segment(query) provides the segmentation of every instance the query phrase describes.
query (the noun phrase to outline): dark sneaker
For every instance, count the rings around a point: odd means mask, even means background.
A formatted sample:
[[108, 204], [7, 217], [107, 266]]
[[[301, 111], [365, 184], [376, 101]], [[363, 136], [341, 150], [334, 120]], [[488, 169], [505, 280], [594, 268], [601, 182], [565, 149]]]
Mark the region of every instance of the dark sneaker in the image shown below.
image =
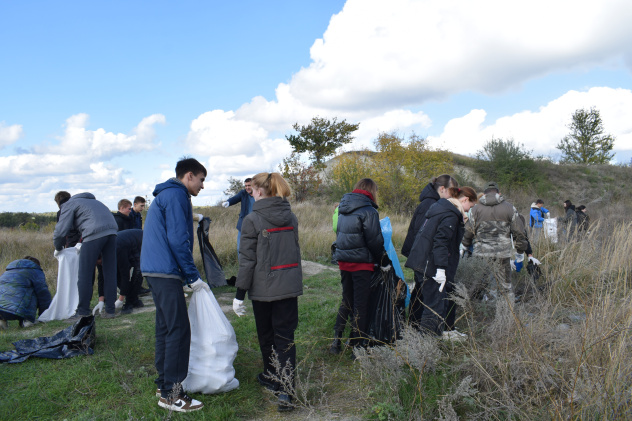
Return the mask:
[[116, 317], [116, 314], [114, 313], [108, 313], [106, 312], [101, 315], [101, 318], [108, 319], [112, 319]]
[[265, 373], [258, 373], [257, 378], [258, 382], [263, 386], [272, 391], [274, 391], [278, 390], [279, 386], [276, 382], [273, 381], [268, 379], [264, 374]]
[[181, 394], [178, 398], [172, 399], [165, 398], [161, 397], [158, 402], [158, 405], [161, 407], [171, 411], [182, 412], [191, 412], [202, 409], [205, 405], [203, 403], [186, 395], [187, 394]]
[[147, 288], [141, 288], [138, 294], [139, 296], [143, 296], [147, 295], [151, 293], [151, 290]]
[[134, 306], [127, 303], [125, 303], [121, 311], [121, 315], [124, 315], [131, 314], [133, 311]]
[[294, 409], [294, 405], [292, 403], [292, 397], [284, 393], [283, 393], [279, 395], [278, 406], [278, 411], [281, 412], [285, 412], [290, 411]]
[[144, 303], [139, 299], [137, 299], [135, 303], [134, 301], [133, 308], [140, 308], [144, 307]]

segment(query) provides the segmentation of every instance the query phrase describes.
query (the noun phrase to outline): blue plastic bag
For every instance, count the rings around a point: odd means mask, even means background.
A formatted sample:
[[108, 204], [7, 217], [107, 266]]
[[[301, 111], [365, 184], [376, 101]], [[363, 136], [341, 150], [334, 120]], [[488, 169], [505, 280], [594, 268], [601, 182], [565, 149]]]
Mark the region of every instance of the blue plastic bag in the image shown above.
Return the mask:
[[[381, 230], [383, 235], [384, 241], [384, 246], [388, 256], [391, 261], [396, 274], [405, 283], [404, 273], [403, 273], [396, 250], [394, 248], [392, 241], [392, 232], [393, 232], [389, 217], [386, 217], [380, 220]], [[408, 307], [410, 300], [410, 291], [406, 283], [406, 290], [407, 288], [405, 306]]]

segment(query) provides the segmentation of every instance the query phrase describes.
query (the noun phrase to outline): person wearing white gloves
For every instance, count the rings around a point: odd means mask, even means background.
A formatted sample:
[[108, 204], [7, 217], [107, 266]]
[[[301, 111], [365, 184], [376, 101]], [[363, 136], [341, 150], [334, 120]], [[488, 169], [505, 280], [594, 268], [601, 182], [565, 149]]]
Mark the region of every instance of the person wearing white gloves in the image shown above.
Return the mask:
[[170, 411], [189, 412], [202, 409], [203, 403], [190, 397], [179, 386], [187, 376], [188, 372], [191, 332], [183, 286], [188, 285], [195, 291], [210, 289], [202, 279], [195, 265], [193, 257], [194, 234], [191, 196], [197, 196], [203, 187], [207, 172], [204, 166], [191, 157], [178, 162], [175, 171], [177, 176], [157, 185], [153, 193], [155, 197], [146, 215], [141, 252], [141, 272], [146, 278], [151, 290], [156, 309], [155, 336], [155, 364], [158, 376], [155, 381], [160, 395], [158, 405]]
[[[243, 301], [247, 292], [252, 304], [260, 347], [263, 359], [263, 372], [256, 377], [259, 383], [268, 388], [279, 392], [278, 411], [285, 411], [293, 409], [291, 392], [293, 387], [287, 388], [288, 384], [293, 382], [296, 363], [296, 350], [294, 342], [294, 332], [298, 324], [298, 296], [302, 295], [302, 272], [298, 233], [298, 222], [286, 198], [291, 194], [290, 187], [279, 173], [259, 173], [252, 178], [254, 202], [253, 210], [243, 221], [238, 275], [236, 281], [237, 292], [233, 304], [234, 311], [240, 317], [248, 314]], [[275, 351], [280, 365], [280, 372], [276, 369], [272, 359]], [[280, 385], [279, 378], [288, 380]]]
[[[415, 278], [422, 280], [414, 286], [422, 291], [415, 296], [423, 297], [421, 303], [411, 302], [410, 324], [424, 334], [438, 335], [447, 340], [463, 340], [466, 336], [455, 329], [456, 304], [448, 297], [454, 289], [454, 278], [460, 258], [459, 249], [464, 233], [464, 225], [467, 219], [466, 213], [477, 201], [477, 195], [474, 189], [467, 187], [456, 188], [450, 186], [449, 191], [452, 198], [439, 200], [429, 208], [425, 215], [425, 221], [417, 234], [405, 265], [416, 272]], [[418, 320], [412, 315], [414, 306], [420, 306], [425, 309]]]
[[246, 178], [244, 181], [244, 189], [239, 192], [222, 203], [222, 207], [227, 208], [238, 203], [241, 203], [241, 207], [238, 221], [236, 227], [238, 232], [237, 239], [237, 251], [239, 255], [239, 250], [241, 234], [241, 229], [244, 219], [252, 210], [255, 200], [252, 194], [252, 178]]

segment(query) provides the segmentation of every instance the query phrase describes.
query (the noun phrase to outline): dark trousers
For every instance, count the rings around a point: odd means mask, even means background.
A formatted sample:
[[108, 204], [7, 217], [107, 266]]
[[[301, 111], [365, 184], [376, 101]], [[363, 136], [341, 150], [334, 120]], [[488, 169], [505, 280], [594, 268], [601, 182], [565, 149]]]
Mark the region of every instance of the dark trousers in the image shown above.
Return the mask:
[[[138, 300], [138, 295], [142, 282], [142, 276], [139, 270], [139, 261], [134, 259], [130, 259], [128, 250], [122, 249], [117, 249], [117, 284], [119, 288], [120, 294], [126, 297], [126, 303], [133, 304]], [[129, 274], [133, 267], [133, 275]]]
[[[252, 301], [253, 308], [258, 338], [264, 365], [264, 374], [271, 374], [280, 379], [287, 379], [288, 383], [294, 384], [294, 370], [296, 366], [296, 350], [294, 342], [294, 333], [298, 324], [298, 299], [294, 297], [270, 302]], [[280, 374], [274, 367], [271, 361], [273, 349], [277, 352], [281, 370]]]
[[116, 298], [116, 235], [111, 235], [88, 241], [83, 243], [81, 249], [79, 257], [78, 282], [78, 287], [79, 301], [76, 313], [82, 316], [90, 315], [90, 302], [93, 294], [94, 270], [99, 255], [102, 255], [102, 262], [104, 278], [104, 286], [105, 308], [107, 313], [114, 313], [115, 309], [114, 305]]
[[351, 339], [350, 344], [354, 346], [364, 342], [364, 338], [367, 338], [366, 332], [368, 324], [368, 306], [370, 294], [371, 279], [373, 274], [373, 271], [356, 271], [352, 272], [341, 270], [342, 296], [342, 301], [338, 313], [335, 326], [336, 332], [343, 332], [347, 323], [347, 319], [351, 316]]
[[420, 283], [424, 309], [422, 316], [419, 321], [418, 328], [422, 333], [429, 333], [441, 335], [444, 330], [452, 330], [454, 327], [456, 311], [456, 306], [454, 302], [448, 298], [448, 295], [454, 291], [454, 286], [452, 282], [447, 282], [442, 292], [439, 291], [440, 284], [431, 278], [423, 278], [422, 274], [415, 274], [424, 280]]
[[408, 321], [410, 325], [416, 328], [420, 328], [419, 327], [424, 310], [423, 299], [422, 287], [423, 275], [415, 271], [414, 274], [414, 278], [415, 284], [411, 293], [409, 308], [409, 317]]
[[181, 280], [172, 278], [146, 277], [151, 290], [156, 309], [155, 336], [155, 365], [158, 375], [155, 383], [161, 391], [162, 397], [168, 398], [175, 384], [181, 383], [186, 377], [188, 372], [191, 332], [186, 303]]

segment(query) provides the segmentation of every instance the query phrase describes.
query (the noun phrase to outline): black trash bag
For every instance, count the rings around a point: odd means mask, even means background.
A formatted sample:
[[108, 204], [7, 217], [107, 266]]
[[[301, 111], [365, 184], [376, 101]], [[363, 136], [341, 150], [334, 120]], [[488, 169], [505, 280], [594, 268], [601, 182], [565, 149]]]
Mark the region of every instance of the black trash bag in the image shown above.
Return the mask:
[[85, 316], [72, 325], [50, 337], [41, 337], [34, 339], [26, 339], [13, 342], [15, 350], [0, 353], [0, 362], [5, 363], [19, 363], [25, 361], [30, 357], [34, 357], [54, 359], [60, 359], [69, 358], [81, 355], [92, 355], [94, 352], [94, 348], [96, 340], [94, 316]]
[[211, 219], [207, 217], [204, 217], [198, 226], [197, 233], [206, 279], [211, 288], [228, 285], [224, 274], [222, 266], [218, 257], [209, 241], [209, 231]]
[[406, 285], [402, 280], [398, 278], [392, 266], [388, 271], [384, 272], [378, 269], [374, 273], [372, 277], [371, 293], [369, 299], [369, 310], [368, 314], [369, 322], [367, 330], [369, 338], [369, 345], [376, 345], [391, 344], [396, 340], [401, 338], [401, 330], [404, 324], [405, 306], [407, 291]]
[[334, 256], [337, 248], [337, 246], [336, 242], [333, 242], [331, 246], [331, 264], [337, 265], [338, 263]]

